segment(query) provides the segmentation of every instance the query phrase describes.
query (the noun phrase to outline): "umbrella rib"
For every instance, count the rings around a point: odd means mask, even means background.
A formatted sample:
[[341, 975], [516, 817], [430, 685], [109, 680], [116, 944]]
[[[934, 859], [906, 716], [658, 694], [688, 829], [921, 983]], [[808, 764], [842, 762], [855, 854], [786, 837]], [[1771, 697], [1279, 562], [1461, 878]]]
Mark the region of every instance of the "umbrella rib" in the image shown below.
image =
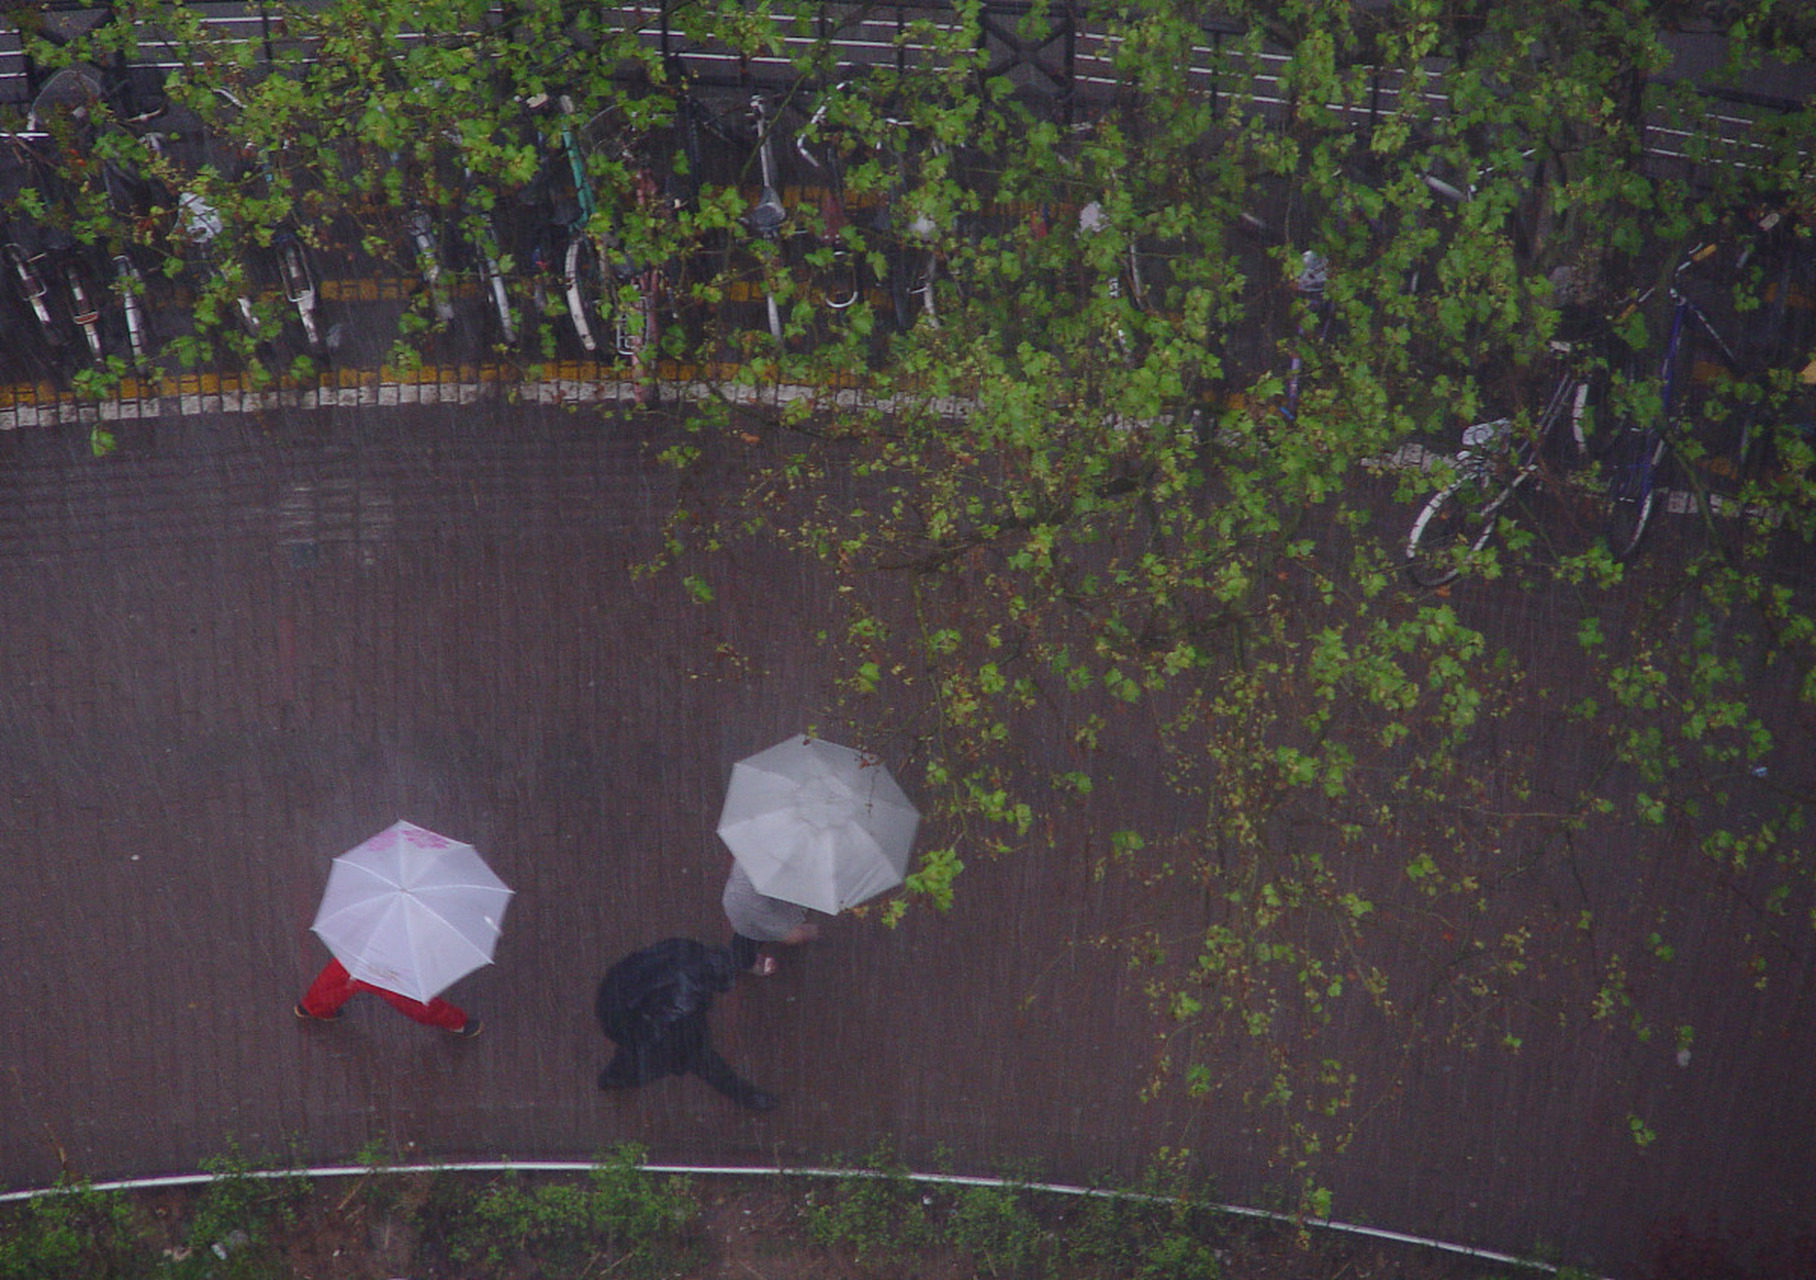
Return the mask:
[[404, 887], [401, 880], [362, 862], [350, 862], [343, 859], [335, 859], [336, 864], [343, 875], [354, 874], [363, 875], [380, 885], [395, 891], [401, 891]]
[[472, 954], [477, 957], [481, 964], [493, 964], [491, 957], [484, 948], [476, 944], [464, 935], [456, 934], [460, 941], [466, 945]]
[[[412, 957], [420, 957], [414, 911], [407, 909], [410, 898], [400, 899], [398, 914], [401, 918], [402, 929], [407, 945], [406, 953]], [[422, 1002], [433, 995], [426, 990], [427, 984], [420, 973], [421, 963], [418, 959], [412, 966], [411, 978], [416, 989], [403, 993]]]

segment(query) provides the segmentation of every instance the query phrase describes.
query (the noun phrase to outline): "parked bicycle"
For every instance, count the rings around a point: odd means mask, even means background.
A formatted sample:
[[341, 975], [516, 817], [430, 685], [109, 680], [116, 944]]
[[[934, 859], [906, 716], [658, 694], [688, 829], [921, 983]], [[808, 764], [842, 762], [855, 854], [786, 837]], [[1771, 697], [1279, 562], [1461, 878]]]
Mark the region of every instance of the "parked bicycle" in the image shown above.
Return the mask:
[[846, 311], [860, 300], [863, 292], [857, 256], [850, 251], [846, 229], [851, 225], [845, 187], [846, 158], [826, 119], [834, 98], [850, 86], [841, 82], [824, 94], [803, 127], [795, 135], [795, 150], [820, 179], [817, 224], [814, 230], [817, 254], [825, 263], [817, 272], [817, 297], [830, 311]]
[[[744, 214], [745, 221], [757, 238], [778, 246], [788, 214], [778, 191], [776, 170], [767, 105], [761, 93], [750, 96], [749, 109], [755, 133], [761, 180], [761, 188], [757, 199]], [[769, 333], [779, 347], [784, 341], [784, 325], [776, 292], [766, 281], [765, 296]]]
[[[900, 177], [887, 209], [887, 225], [898, 241], [891, 256], [891, 298], [898, 329], [905, 333], [921, 322], [933, 330], [941, 329], [937, 281], [940, 263], [939, 226], [926, 210], [915, 205], [910, 193], [911, 156], [905, 154], [899, 159]], [[932, 144], [934, 156], [944, 154], [938, 143]]]
[[[1289, 424], [1297, 422], [1308, 352], [1329, 342], [1336, 327], [1336, 310], [1328, 291], [1331, 262], [1323, 251], [1309, 247], [1290, 253], [1294, 240], [1286, 218], [1244, 210], [1234, 224], [1236, 231], [1266, 248], [1268, 261], [1264, 278], [1278, 279], [1276, 272], [1293, 269], [1283, 292], [1289, 304], [1292, 332], [1279, 392], [1268, 420], [1276, 418]], [[1229, 361], [1250, 378], [1280, 364], [1277, 350], [1270, 346]], [[1271, 283], [1254, 300], [1258, 312], [1272, 314], [1280, 286]], [[1275, 332], [1272, 324], [1256, 326], [1260, 334]], [[1274, 256], [1284, 250], [1284, 262]]]
[[562, 157], [567, 165], [573, 193], [573, 214], [569, 221], [562, 262], [563, 289], [570, 321], [585, 352], [594, 353], [600, 347], [594, 324], [606, 299], [611, 277], [606, 242], [592, 227], [597, 204], [585, 157], [574, 131], [575, 108], [570, 98], [563, 94], [558, 100], [560, 119], [558, 130]]
[[455, 309], [450, 292], [443, 279], [442, 252], [433, 219], [428, 209], [419, 203], [412, 203], [405, 212], [404, 229], [408, 239], [408, 248], [414, 260], [424, 293], [437, 320], [444, 326], [455, 319]]
[[[598, 121], [580, 121], [573, 99], [564, 94], [551, 99], [541, 94], [526, 103], [533, 113], [554, 105], [553, 145], [530, 188], [519, 195], [520, 203], [535, 210], [538, 227], [527, 257], [532, 273], [532, 294], [539, 310], [563, 312], [583, 352], [596, 355], [604, 346], [605, 324], [613, 325], [613, 347], [628, 345], [615, 304], [620, 269], [613, 261], [614, 237], [600, 226], [598, 198], [589, 160], [588, 136]], [[551, 273], [559, 280], [561, 304], [551, 307], [545, 284]]]
[[285, 219], [274, 234], [272, 244], [286, 301], [294, 308], [303, 328], [308, 349], [315, 355], [326, 354], [327, 349], [319, 314], [319, 295], [307, 253], [293, 221]]
[[[1146, 291], [1134, 240], [1132, 236], [1127, 246], [1118, 256], [1119, 260], [1115, 270], [1102, 273], [1103, 297], [1118, 310], [1125, 301], [1136, 310], [1142, 306]], [[1109, 229], [1110, 221], [1101, 200], [1093, 199], [1079, 209], [1078, 226], [1082, 240], [1102, 234]], [[1127, 361], [1135, 356], [1135, 349], [1128, 324], [1120, 318], [1112, 322], [1111, 334], [1115, 341], [1118, 353]]]
[[[1656, 396], [1624, 397], [1598, 437], [1586, 441], [1582, 427], [1588, 382], [1568, 368], [1561, 374], [1533, 438], [1542, 443], [1555, 420], [1569, 420], [1578, 457], [1594, 456], [1596, 463], [1594, 483], [1602, 542], [1613, 559], [1626, 562], [1637, 553], [1665, 494], [1673, 456], [1672, 443], [1698, 355], [1705, 355], [1736, 380], [1760, 373], [1763, 361], [1743, 359], [1686, 287], [1689, 272], [1718, 255], [1718, 245], [1704, 242], [1683, 255], [1662, 284], [1671, 304], [1662, 347], [1650, 384]], [[1437, 586], [1454, 578], [1467, 555], [1485, 545], [1507, 500], [1539, 470], [1538, 456], [1500, 420], [1470, 426], [1456, 460], [1458, 480], [1431, 498], [1415, 523], [1406, 551], [1409, 573], [1420, 585]], [[1793, 291], [1787, 274], [1762, 291], [1768, 305], [1763, 333], [1780, 332]], [[1656, 286], [1638, 293], [1625, 304], [1625, 315], [1642, 308], [1656, 293]], [[1738, 451], [1743, 463], [1757, 424], [1743, 421]], [[1738, 256], [1736, 267], [1744, 266], [1758, 243], [1750, 238]], [[1769, 232], [1777, 221], [1770, 214], [1759, 229]]]
[[1289, 423], [1296, 421], [1300, 399], [1306, 342], [1322, 343], [1328, 340], [1334, 323], [1334, 309], [1327, 293], [1329, 261], [1322, 253], [1308, 249], [1301, 253], [1300, 268], [1293, 281], [1294, 292], [1306, 305], [1306, 314], [1299, 325], [1288, 363], [1283, 396], [1277, 412]]
[[66, 343], [60, 321], [52, 315], [51, 290], [45, 275], [46, 255], [9, 238], [0, 249], [4, 253], [7, 273], [19, 297], [38, 322], [40, 336], [53, 353], [61, 353]]
[[[1746, 377], [1748, 369], [1708, 315], [1686, 290], [1686, 273], [1717, 256], [1718, 245], [1699, 244], [1681, 257], [1664, 286], [1670, 303], [1669, 322], [1656, 374], [1657, 406], [1642, 413], [1626, 413], [1613, 424], [1613, 442], [1604, 464], [1609, 502], [1607, 537], [1609, 549], [1616, 559], [1629, 559], [1638, 549], [1663, 491], [1670, 458], [1670, 439], [1692, 376], [1692, 352], [1699, 346], [1734, 377]], [[1648, 288], [1630, 304], [1631, 309], [1643, 306], [1654, 291]], [[1750, 243], [1739, 256], [1742, 265], [1753, 249]]]
[[[295, 219], [286, 212], [279, 212], [271, 229], [269, 247], [273, 268], [286, 301], [296, 313], [309, 353], [320, 357], [328, 353], [321, 317], [320, 298], [308, 252]], [[277, 204], [278, 183], [270, 152], [264, 150], [242, 149], [234, 172], [239, 184], [253, 187], [266, 200]], [[244, 103], [229, 91], [217, 88], [214, 92], [240, 112], [244, 110]]]
[[55, 167], [38, 149], [47, 139], [14, 133], [7, 136], [17, 169], [19, 186], [12, 198], [4, 248], [7, 270], [20, 297], [36, 320], [39, 334], [52, 357], [60, 357], [67, 348], [70, 327], [80, 334], [83, 350], [95, 364], [105, 363], [106, 351], [101, 331], [100, 294], [84, 250], [67, 228], [68, 198]]
[[[512, 263], [515, 288], [525, 302], [521, 328], [533, 334], [546, 325], [548, 317], [560, 313], [568, 326], [566, 290], [561, 271], [574, 224], [580, 215], [567, 158], [548, 143], [533, 119], [522, 124], [524, 140], [538, 152], [538, 163], [528, 182], [510, 193], [508, 208], [501, 220], [501, 258]], [[532, 113], [542, 110], [549, 100], [540, 96], [523, 104]]]
[[113, 271], [113, 289], [120, 306], [131, 361], [142, 365], [152, 357], [152, 336], [146, 279], [136, 259], [137, 236], [152, 225], [161, 195], [142, 170], [141, 159], [160, 156], [164, 137], [149, 128], [166, 113], [167, 103], [160, 93], [143, 98], [122, 58], [100, 73], [105, 109], [100, 120], [89, 121], [94, 126], [91, 150], [100, 156], [101, 181], [112, 228], [104, 247]]
[[[146, 302], [145, 277], [132, 257], [132, 245], [122, 236], [108, 245], [114, 277], [114, 289], [120, 304], [131, 358], [136, 363], [146, 362], [151, 356], [151, 328]], [[115, 225], [148, 217], [152, 206], [148, 190], [143, 180], [118, 162], [103, 159], [102, 176], [108, 207], [116, 221]]]
[[1527, 425], [1506, 417], [1471, 424], [1462, 434], [1462, 447], [1448, 463], [1454, 477], [1428, 499], [1414, 520], [1403, 552], [1407, 571], [1414, 584], [1431, 589], [1452, 582], [1488, 543], [1518, 494], [1531, 482], [1558, 473], [1589, 453], [1586, 426], [1592, 382], [1579, 366], [1575, 345], [1561, 341], [1550, 344], [1551, 389], [1541, 412]]
[[[1705, 502], [1711, 501], [1705, 480], [1739, 480], [1757, 476], [1779, 456], [1786, 441], [1812, 437], [1810, 387], [1816, 386], [1816, 363], [1811, 363], [1811, 342], [1816, 330], [1816, 249], [1798, 230], [1788, 209], [1772, 204], [1747, 210], [1741, 223], [1746, 239], [1732, 265], [1744, 293], [1760, 300], [1757, 309], [1728, 323], [1727, 330], [1691, 293], [1695, 262], [1683, 264], [1674, 272], [1670, 292], [1677, 350], [1671, 359], [1670, 391], [1680, 422], [1685, 419], [1684, 400], [1693, 384], [1717, 377], [1766, 380], [1775, 369], [1786, 376], [1776, 393], [1721, 423], [1696, 424], [1703, 466], [1684, 470]], [[1714, 265], [1717, 255], [1705, 250], [1697, 261]], [[1701, 290], [1719, 299], [1727, 290]], [[1692, 429], [1682, 425], [1675, 430], [1684, 435]]]
[[[1275, 271], [1292, 270], [1287, 294], [1292, 304], [1292, 337], [1275, 409], [1278, 417], [1291, 424], [1298, 418], [1308, 354], [1329, 344], [1339, 335], [1341, 320], [1328, 288], [1332, 265], [1323, 247], [1332, 243], [1321, 236], [1330, 230], [1319, 213], [1302, 208], [1299, 193], [1273, 184], [1252, 195], [1253, 207], [1243, 208], [1233, 222], [1234, 231], [1265, 248], [1273, 269], [1256, 275], [1265, 282]], [[1422, 216], [1431, 216], [1468, 199], [1470, 195], [1428, 170], [1419, 176], [1434, 199]], [[1252, 374], [1279, 360], [1273, 352], [1232, 352], [1230, 363]], [[1420, 293], [1424, 262], [1413, 262], [1390, 285], [1407, 297]], [[1353, 211], [1343, 215], [1349, 224], [1342, 229], [1372, 237], [1384, 234], [1381, 220]], [[1255, 297], [1257, 310], [1272, 311], [1273, 300], [1262, 295]], [[1256, 327], [1265, 334], [1275, 330], [1271, 322]], [[1309, 241], [1318, 247], [1294, 248]], [[1350, 254], [1367, 252], [1351, 246]]]
[[[263, 330], [243, 262], [231, 254], [225, 242], [225, 221], [208, 197], [197, 189], [183, 189], [176, 195], [174, 239], [183, 246], [183, 255], [192, 270], [201, 276], [204, 293], [217, 282], [225, 287], [226, 296], [231, 298], [233, 319], [249, 340], [257, 343]], [[209, 313], [198, 312], [198, 316], [212, 318]]]
[[[795, 137], [795, 149], [817, 181], [817, 209], [805, 259], [812, 297], [828, 322], [869, 298], [875, 298], [878, 323], [870, 328], [874, 355], [882, 356], [889, 332], [906, 333], [919, 323], [936, 330], [941, 324], [935, 279], [941, 259], [937, 225], [912, 192], [912, 182], [923, 174], [927, 155], [916, 153], [910, 122], [892, 115], [889, 101], [869, 96], [873, 87], [857, 79], [840, 80], [821, 93]], [[928, 155], [943, 150], [929, 144]]]
[[[46, 269], [50, 276], [63, 275], [72, 318], [82, 331], [89, 356], [99, 366], [118, 350], [123, 332], [126, 352], [136, 363], [149, 358], [149, 342], [144, 277], [133, 259], [131, 229], [144, 219], [149, 200], [146, 187], [118, 156], [140, 150], [132, 137], [163, 112], [162, 100], [141, 110], [130, 74], [118, 65], [108, 71], [79, 62], [53, 73], [34, 98], [28, 118], [27, 168], [37, 171], [31, 183], [47, 203], [35, 220], [41, 224], [47, 260], [62, 259]], [[110, 299], [119, 305], [119, 324], [105, 315]], [[41, 280], [52, 293], [57, 287]], [[111, 273], [111, 291], [104, 283]]]
[[[508, 345], [517, 342], [518, 324], [511, 302], [501, 259], [505, 246], [495, 215], [495, 195], [476, 179], [470, 160], [456, 140], [452, 142], [452, 166], [458, 166], [458, 175], [452, 178], [452, 202], [446, 216], [453, 233], [447, 236], [446, 257], [456, 270], [470, 270], [477, 278], [479, 294], [488, 325], [494, 327], [500, 341]], [[427, 287], [439, 288], [439, 277]]]
[[[614, 351], [627, 362], [635, 401], [646, 408], [657, 403], [656, 355], [661, 334], [659, 303], [665, 291], [664, 268], [656, 259], [635, 253], [625, 245], [626, 235], [614, 235], [610, 241], [609, 258], [611, 289], [603, 300], [613, 325]], [[631, 215], [647, 222], [640, 230], [646, 243], [654, 228], [650, 223], [663, 222], [675, 212], [652, 171], [635, 156], [626, 155], [625, 162], [631, 173]]]

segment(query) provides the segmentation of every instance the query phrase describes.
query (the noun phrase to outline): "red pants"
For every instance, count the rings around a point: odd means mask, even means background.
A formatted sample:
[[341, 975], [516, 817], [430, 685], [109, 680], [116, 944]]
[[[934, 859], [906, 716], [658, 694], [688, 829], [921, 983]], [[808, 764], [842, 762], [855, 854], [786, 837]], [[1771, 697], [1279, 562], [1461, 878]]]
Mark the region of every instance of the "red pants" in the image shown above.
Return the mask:
[[425, 1004], [395, 992], [353, 978], [338, 960], [330, 960], [314, 980], [302, 998], [301, 1009], [311, 1017], [330, 1018], [356, 993], [363, 990], [373, 992], [407, 1017], [424, 1024], [450, 1031], [460, 1031], [469, 1019], [461, 1009], [437, 997]]

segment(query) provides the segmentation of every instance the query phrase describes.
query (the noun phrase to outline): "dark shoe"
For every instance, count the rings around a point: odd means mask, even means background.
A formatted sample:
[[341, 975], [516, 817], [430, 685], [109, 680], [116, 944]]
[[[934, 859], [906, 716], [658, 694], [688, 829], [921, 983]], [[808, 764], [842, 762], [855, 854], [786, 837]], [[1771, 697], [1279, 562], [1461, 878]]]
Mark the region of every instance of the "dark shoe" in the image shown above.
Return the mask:
[[600, 1090], [608, 1091], [625, 1090], [635, 1087], [635, 1082], [618, 1077], [608, 1068], [600, 1072], [597, 1082]]
[[473, 1038], [478, 1036], [483, 1028], [482, 1020], [470, 1016], [459, 1029], [452, 1031], [453, 1035], [463, 1038]]
[[339, 1020], [342, 1015], [339, 1011], [325, 1016], [311, 1014], [304, 1009], [303, 1005], [299, 1002], [293, 1008], [293, 1012], [296, 1017], [304, 1020], [330, 1022]]
[[774, 1110], [779, 1104], [778, 1097], [762, 1089], [751, 1088], [739, 1100], [747, 1109], [760, 1113], [764, 1113]]

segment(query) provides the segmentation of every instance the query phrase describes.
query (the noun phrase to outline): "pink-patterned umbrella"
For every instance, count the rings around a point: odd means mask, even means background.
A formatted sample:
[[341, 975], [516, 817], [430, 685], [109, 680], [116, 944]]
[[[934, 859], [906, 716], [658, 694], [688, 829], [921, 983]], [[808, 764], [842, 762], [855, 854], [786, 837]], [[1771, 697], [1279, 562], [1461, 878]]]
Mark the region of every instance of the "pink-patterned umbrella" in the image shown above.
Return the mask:
[[354, 978], [426, 1002], [468, 973], [490, 963], [511, 891], [487, 866], [472, 847], [402, 820], [334, 860], [325, 893], [312, 928]]

